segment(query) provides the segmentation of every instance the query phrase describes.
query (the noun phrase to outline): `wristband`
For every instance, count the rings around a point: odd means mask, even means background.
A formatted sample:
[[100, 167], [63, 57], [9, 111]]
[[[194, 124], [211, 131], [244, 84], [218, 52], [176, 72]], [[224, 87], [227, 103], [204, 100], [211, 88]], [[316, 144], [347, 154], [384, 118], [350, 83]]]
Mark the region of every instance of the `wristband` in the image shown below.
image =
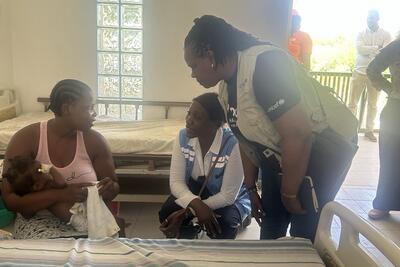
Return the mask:
[[187, 208], [187, 212], [186, 213], [187, 217], [189, 217], [191, 215], [195, 217], [196, 217], [196, 214], [193, 208], [188, 206]]
[[257, 188], [255, 185], [249, 188], [246, 188], [246, 191], [248, 194], [253, 193], [258, 193]]
[[297, 196], [296, 194], [288, 194], [281, 192], [281, 195], [286, 198], [294, 199], [298, 197]]

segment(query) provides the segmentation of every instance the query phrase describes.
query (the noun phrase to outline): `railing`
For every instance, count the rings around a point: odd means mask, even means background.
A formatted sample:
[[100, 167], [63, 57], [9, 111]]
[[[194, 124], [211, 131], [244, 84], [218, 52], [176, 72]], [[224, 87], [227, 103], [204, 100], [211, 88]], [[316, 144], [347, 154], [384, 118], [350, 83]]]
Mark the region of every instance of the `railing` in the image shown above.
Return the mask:
[[[334, 90], [344, 103], [348, 106], [351, 100], [351, 81], [352, 73], [348, 72], [310, 72], [311, 75], [323, 85], [330, 87]], [[359, 126], [361, 131], [366, 130], [360, 127], [363, 125], [363, 121], [365, 117], [367, 97], [367, 90], [364, 90], [361, 96], [361, 102], [359, 106], [359, 112], [356, 113], [358, 114]], [[385, 78], [390, 79], [390, 75], [385, 75]]]
[[350, 101], [350, 95], [351, 91], [350, 90], [351, 78], [352, 74], [351, 73], [339, 72], [311, 72], [310, 74], [323, 85], [332, 88], [342, 100], [346, 105], [348, 105]]
[[[110, 105], [115, 104], [131, 105], [135, 107], [135, 118], [139, 117], [138, 116], [138, 111], [140, 107], [145, 106], [159, 106], [164, 107], [164, 118], [167, 119], [169, 118], [169, 112], [170, 108], [175, 107], [189, 107], [191, 103], [192, 102], [183, 102], [161, 101], [151, 101], [129, 100], [123, 100], [97, 99], [96, 102], [98, 104], [104, 104], [105, 106], [106, 111], [106, 115], [108, 114], [108, 110]], [[37, 102], [41, 103], [44, 105], [44, 109], [46, 110], [49, 104], [50, 100], [48, 97], [39, 97], [38, 99], [37, 97]]]
[[169, 118], [169, 111], [171, 107], [189, 107], [191, 103], [192, 102], [182, 102], [160, 101], [155, 101], [133, 100], [118, 100], [102, 99], [100, 98], [96, 100], [97, 105], [98, 104], [103, 104], [105, 105], [106, 115], [108, 115], [109, 104], [110, 105], [114, 104], [125, 105], [131, 105], [135, 107], [135, 117], [137, 121], [139, 108], [145, 106], [160, 106], [164, 107], [164, 118], [167, 119]]

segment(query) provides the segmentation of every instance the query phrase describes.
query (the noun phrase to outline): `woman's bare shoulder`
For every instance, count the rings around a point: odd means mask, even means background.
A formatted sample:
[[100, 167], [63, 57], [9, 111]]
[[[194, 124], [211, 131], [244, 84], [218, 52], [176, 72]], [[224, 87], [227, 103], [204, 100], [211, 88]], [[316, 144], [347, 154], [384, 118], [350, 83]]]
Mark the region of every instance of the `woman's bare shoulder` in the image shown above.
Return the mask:
[[85, 144], [87, 151], [90, 155], [98, 154], [99, 153], [103, 153], [110, 150], [106, 140], [103, 135], [95, 130], [91, 129], [87, 131], [83, 133], [83, 136]]
[[14, 134], [10, 141], [9, 145], [8, 145], [6, 154], [9, 156], [16, 154], [16, 155], [20, 155], [28, 153], [30, 154], [37, 151], [38, 141], [40, 137], [40, 123], [35, 123], [27, 126], [21, 129]]
[[17, 138], [19, 140], [23, 139], [27, 139], [32, 140], [33, 137], [38, 137], [36, 136], [40, 135], [40, 122], [36, 123], [34, 123], [27, 126], [26, 126], [18, 131], [14, 134], [13, 139]]

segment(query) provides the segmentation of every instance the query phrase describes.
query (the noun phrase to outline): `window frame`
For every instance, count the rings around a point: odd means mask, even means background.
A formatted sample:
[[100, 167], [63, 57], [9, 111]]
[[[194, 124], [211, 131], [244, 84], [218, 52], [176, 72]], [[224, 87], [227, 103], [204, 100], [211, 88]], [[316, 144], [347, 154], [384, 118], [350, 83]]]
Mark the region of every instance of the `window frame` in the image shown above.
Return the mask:
[[[104, 104], [96, 105], [98, 115], [108, 115], [114, 104], [118, 107], [119, 111], [111, 115], [112, 117], [123, 120], [142, 120], [142, 106], [132, 105], [126, 104], [130, 101], [138, 101], [143, 100], [144, 83], [143, 56], [144, 52], [143, 45], [143, 0], [96, 0], [96, 81], [97, 85], [96, 90], [96, 98]], [[117, 6], [118, 13], [117, 16], [118, 25], [101, 25], [103, 21], [100, 12], [102, 5], [106, 5]], [[139, 7], [140, 13], [140, 25], [135, 25], [129, 26], [123, 25], [123, 9], [127, 7]], [[126, 51], [123, 47], [124, 35], [128, 30], [137, 31], [140, 41], [140, 47], [135, 51], [135, 47], [130, 51]], [[117, 74], [103, 72], [104, 66], [101, 61], [101, 54], [112, 55], [118, 55], [114, 58], [118, 58], [118, 67]], [[107, 49], [102, 46], [103, 34], [105, 29], [117, 30], [118, 46], [113, 49]], [[118, 81], [118, 95], [100, 95], [100, 85], [102, 89], [105, 82], [100, 80], [106, 78], [112, 78]], [[133, 91], [132, 96], [123, 96], [124, 82], [130, 78], [132, 78], [132, 83], [139, 83], [138, 87], [140, 90], [137, 97]], [[131, 63], [138, 59], [139, 73], [133, 73], [136, 71], [133, 68], [132, 73], [124, 73], [124, 63], [128, 56], [132, 56]], [[110, 104], [104, 103], [109, 100]], [[131, 66], [135, 67], [135, 62]], [[132, 37], [137, 39], [137, 36]], [[126, 109], [124, 113], [123, 109]]]

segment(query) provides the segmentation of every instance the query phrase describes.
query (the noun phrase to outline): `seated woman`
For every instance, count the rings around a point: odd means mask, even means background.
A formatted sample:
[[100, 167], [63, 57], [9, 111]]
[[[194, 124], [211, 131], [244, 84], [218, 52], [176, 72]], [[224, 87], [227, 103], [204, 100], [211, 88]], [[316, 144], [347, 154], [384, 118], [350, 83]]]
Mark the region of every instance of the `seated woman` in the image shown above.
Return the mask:
[[175, 142], [172, 156], [170, 176], [170, 186], [172, 194], [163, 205], [159, 212], [160, 228], [168, 238], [194, 238], [197, 233], [195, 227], [191, 227], [192, 218], [197, 217], [199, 225], [206, 230], [209, 237], [220, 239], [235, 239], [239, 228], [250, 213], [250, 201], [248, 195], [243, 186], [243, 171], [238, 142], [230, 130], [222, 127], [225, 119], [224, 111], [220, 105], [217, 94], [213, 93], [207, 93], [194, 98], [191, 106], [186, 117], [186, 128], [181, 130]]
[[[7, 171], [3, 176], [11, 186], [11, 188], [17, 195], [22, 196], [34, 192], [39, 192], [48, 189], [61, 189], [67, 186], [65, 179], [61, 175], [54, 166], [43, 164], [36, 160], [30, 157], [22, 157], [18, 156], [9, 160], [9, 165]], [[53, 214], [62, 221], [67, 223], [74, 227], [74, 229], [80, 232], [91, 232], [88, 228], [88, 222], [89, 218], [87, 215], [87, 203], [69, 203], [70, 210], [61, 209], [56, 213]], [[112, 223], [110, 220], [109, 228], [101, 232], [94, 232], [93, 234], [97, 236], [114, 236], [119, 229], [115, 227], [116, 222]], [[106, 207], [105, 210], [100, 208], [95, 211], [103, 216], [103, 218], [109, 218], [110, 212]], [[97, 227], [96, 222], [92, 222], [93, 227]], [[91, 186], [96, 186], [97, 182]], [[104, 203], [102, 199], [98, 199]], [[105, 222], [97, 222], [102, 224]], [[91, 236], [89, 233], [89, 239]]]
[[1, 193], [7, 208], [18, 213], [14, 226], [14, 237], [20, 239], [69, 237], [87, 235], [79, 231], [57, 218], [54, 214], [68, 213], [71, 203], [86, 201], [87, 195], [86, 187], [99, 180], [98, 186], [100, 194], [106, 203], [111, 201], [119, 192], [119, 187], [115, 173], [111, 153], [103, 137], [97, 132], [91, 129], [96, 115], [93, 109], [93, 100], [91, 89], [85, 84], [77, 80], [67, 79], [56, 84], [51, 93], [49, 108], [56, 117], [48, 121], [32, 124], [18, 131], [11, 140], [6, 152], [3, 173], [7, 173], [9, 166], [9, 160], [18, 157], [31, 157], [44, 164], [52, 165], [65, 179], [67, 186], [60, 188], [51, 188], [36, 192], [29, 193], [22, 196], [15, 193], [7, 179], [3, 179]]

